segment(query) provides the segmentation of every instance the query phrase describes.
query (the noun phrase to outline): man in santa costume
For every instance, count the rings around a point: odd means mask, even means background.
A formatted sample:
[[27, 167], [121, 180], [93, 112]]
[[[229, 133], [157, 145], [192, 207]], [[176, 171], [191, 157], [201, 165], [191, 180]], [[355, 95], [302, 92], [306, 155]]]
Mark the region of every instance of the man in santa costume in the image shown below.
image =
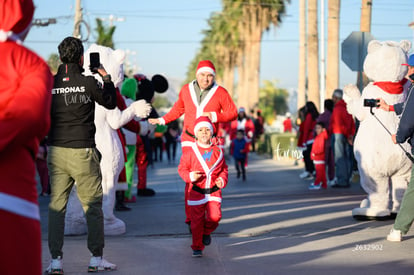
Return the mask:
[[201, 257], [204, 246], [211, 244], [211, 233], [218, 227], [221, 216], [221, 202], [222, 198], [221, 189], [227, 185], [228, 179], [228, 168], [225, 162], [223, 151], [215, 144], [210, 141], [213, 133], [213, 125], [208, 117], [202, 116], [195, 121], [194, 133], [197, 141], [190, 144], [190, 149], [183, 152], [178, 169], [179, 174], [186, 183], [190, 185], [187, 196], [187, 201], [189, 212], [189, 218], [191, 223], [193, 257]]
[[37, 190], [35, 176], [35, 160], [40, 142], [46, 136], [50, 126], [50, 115], [51, 91], [53, 84], [53, 78], [47, 65], [38, 55], [23, 46], [22, 42], [29, 31], [34, 11], [34, 6], [32, 0], [9, 0], [0, 2], [0, 59], [2, 63], [0, 70], [0, 218], [2, 225], [0, 229], [0, 274], [41, 274], [41, 232]]
[[[179, 93], [179, 97], [169, 112], [161, 118], [149, 119], [150, 124], [160, 124], [165, 125], [179, 118], [185, 113], [183, 125], [183, 133], [181, 137], [182, 150], [183, 154], [191, 145], [195, 141], [193, 131], [196, 119], [202, 116], [208, 117], [213, 124], [215, 129], [218, 129], [218, 124], [233, 121], [237, 116], [237, 109], [231, 97], [225, 88], [218, 85], [215, 81], [216, 70], [212, 62], [208, 60], [203, 60], [198, 63], [196, 74], [196, 79], [189, 83], [183, 86]], [[189, 216], [186, 204], [186, 223], [189, 223]], [[187, 191], [188, 185], [185, 186]]]

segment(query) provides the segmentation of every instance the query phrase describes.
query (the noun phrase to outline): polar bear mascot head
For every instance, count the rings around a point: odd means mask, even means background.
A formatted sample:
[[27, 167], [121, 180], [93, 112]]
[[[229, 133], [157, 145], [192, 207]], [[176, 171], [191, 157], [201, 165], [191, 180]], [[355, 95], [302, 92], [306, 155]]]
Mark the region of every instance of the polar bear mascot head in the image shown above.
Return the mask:
[[[389, 132], [396, 133], [399, 121], [395, 112], [389, 112], [376, 108], [375, 100], [381, 98], [391, 105], [403, 102], [408, 87], [405, 77], [407, 73], [407, 54], [412, 44], [408, 41], [395, 42], [391, 41], [382, 42], [374, 40], [368, 44], [367, 53], [364, 63], [364, 72], [371, 82], [363, 90], [361, 94], [357, 87], [351, 84], [344, 87], [344, 92], [348, 97], [347, 104], [348, 112], [355, 116], [360, 122], [354, 142], [354, 152], [360, 175], [360, 184], [369, 196], [361, 202], [360, 207], [353, 210], [353, 217], [359, 219], [386, 219], [398, 213], [403, 194], [409, 181], [411, 168], [411, 163], [401, 148], [393, 143]], [[367, 106], [367, 99], [374, 100], [374, 107]], [[408, 145], [404, 143], [405, 149], [409, 149]]]

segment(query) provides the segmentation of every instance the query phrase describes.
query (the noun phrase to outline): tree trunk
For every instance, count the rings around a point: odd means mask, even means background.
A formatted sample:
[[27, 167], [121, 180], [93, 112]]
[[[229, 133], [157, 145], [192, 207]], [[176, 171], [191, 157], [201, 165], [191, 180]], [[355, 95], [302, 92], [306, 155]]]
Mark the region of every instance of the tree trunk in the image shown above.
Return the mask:
[[308, 0], [308, 57], [308, 74], [309, 78], [308, 87], [308, 101], [312, 101], [314, 103], [318, 110], [320, 110], [320, 96], [319, 73], [319, 62], [318, 35], [318, 13], [317, 15], [318, 8], [318, 4], [317, 0]]
[[300, 0], [299, 5], [299, 66], [298, 79], [297, 102], [297, 108], [298, 110], [305, 105], [306, 101], [306, 81], [307, 77], [306, 70], [306, 63], [307, 65], [306, 58], [306, 0]]
[[335, 89], [339, 88], [339, 33], [340, 15], [340, 0], [328, 0], [328, 27], [327, 64], [326, 89], [325, 98], [331, 98], [332, 94]]
[[[373, 0], [362, 0], [361, 12], [360, 23], [360, 31], [363, 32], [371, 32], [371, 24], [372, 4]], [[361, 92], [364, 87], [369, 83], [369, 80], [363, 72], [361, 71], [362, 72], [358, 72], [357, 79], [357, 85]]]

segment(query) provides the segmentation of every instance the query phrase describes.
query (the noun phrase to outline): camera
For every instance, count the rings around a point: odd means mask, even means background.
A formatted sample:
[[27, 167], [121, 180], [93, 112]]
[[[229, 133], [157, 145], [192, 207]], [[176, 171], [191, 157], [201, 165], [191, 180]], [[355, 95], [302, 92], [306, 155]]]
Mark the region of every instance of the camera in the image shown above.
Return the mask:
[[367, 107], [378, 107], [379, 99], [364, 99], [364, 106]]
[[97, 73], [97, 68], [101, 67], [100, 66], [100, 59], [99, 52], [91, 52], [89, 56], [90, 58], [90, 68], [91, 72], [96, 73]]

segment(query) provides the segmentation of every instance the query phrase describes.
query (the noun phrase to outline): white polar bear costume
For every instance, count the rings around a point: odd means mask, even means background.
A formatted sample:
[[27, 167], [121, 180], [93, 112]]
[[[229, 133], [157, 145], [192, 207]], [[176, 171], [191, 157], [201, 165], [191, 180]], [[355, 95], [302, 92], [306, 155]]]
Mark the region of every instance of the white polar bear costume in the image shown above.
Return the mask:
[[[344, 92], [351, 100], [347, 100], [348, 112], [353, 115], [361, 122], [354, 141], [354, 152], [360, 175], [360, 184], [367, 194], [367, 198], [362, 201], [360, 207], [353, 209], [352, 214], [355, 219], [386, 219], [394, 216], [399, 210], [400, 204], [410, 178], [412, 164], [401, 148], [393, 143], [390, 135], [385, 128], [392, 133], [396, 133], [399, 121], [395, 112], [389, 112], [373, 107], [374, 116], [370, 112], [370, 107], [364, 106], [364, 99], [374, 99], [383, 98], [390, 106], [403, 101], [408, 86], [403, 84], [407, 70], [407, 66], [401, 65], [407, 63], [407, 54], [412, 44], [408, 41], [394, 42], [390, 41], [384, 42], [373, 40], [368, 45], [367, 54], [364, 64], [364, 72], [371, 81], [363, 90], [361, 95], [356, 85], [348, 85], [344, 88]], [[409, 146], [406, 142], [402, 146], [409, 151]], [[386, 127], [384, 128], [379, 121]]]
[[[136, 117], [141, 118], [147, 117], [150, 113], [151, 107], [144, 99], [133, 103], [126, 109], [122, 112], [117, 108], [109, 110], [98, 104], [95, 105], [95, 123], [96, 129], [95, 138], [96, 146], [102, 156], [100, 164], [102, 176], [103, 199], [104, 231], [105, 235], [118, 235], [126, 232], [126, 227], [123, 221], [115, 217], [113, 212], [115, 201], [115, 194], [116, 190], [123, 189], [118, 187], [118, 177], [125, 164], [122, 145], [118, 135], [117, 130]], [[89, 68], [90, 61], [89, 56], [89, 52], [98, 52], [100, 56], [100, 62], [111, 77], [115, 87], [120, 88], [124, 79], [123, 64], [125, 57], [125, 52], [121, 50], [114, 50], [93, 43], [84, 55], [84, 65], [85, 75], [93, 75], [98, 81], [102, 83], [102, 78], [97, 74], [92, 74]], [[87, 231], [84, 215], [79, 199], [77, 198], [75, 190], [72, 190], [68, 204], [65, 222], [65, 235], [74, 235], [85, 234]]]

